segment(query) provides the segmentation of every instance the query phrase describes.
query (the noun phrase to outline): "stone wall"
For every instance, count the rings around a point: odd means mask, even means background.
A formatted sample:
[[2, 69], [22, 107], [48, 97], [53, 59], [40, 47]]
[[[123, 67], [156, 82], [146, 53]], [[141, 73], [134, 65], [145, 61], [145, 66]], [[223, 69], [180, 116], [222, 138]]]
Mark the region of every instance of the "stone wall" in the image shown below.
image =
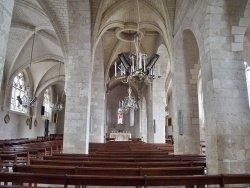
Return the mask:
[[199, 148], [200, 138], [199, 132], [198, 109], [197, 84], [198, 75], [198, 71], [196, 67], [199, 61], [203, 47], [202, 39], [198, 40], [202, 37], [202, 33], [204, 30], [204, 15], [206, 11], [206, 4], [200, 1], [194, 1], [189, 4], [187, 9], [182, 10], [185, 6], [181, 6], [181, 2], [178, 7], [177, 5], [178, 12], [186, 11], [186, 15], [181, 19], [183, 19], [180, 25], [178, 25], [178, 30], [175, 30], [174, 42], [176, 51], [175, 56], [173, 78], [173, 114], [175, 153], [194, 153], [199, 154], [200, 150]]
[[205, 54], [201, 61], [202, 69], [202, 77], [204, 92], [205, 131], [207, 160], [208, 166], [208, 171], [210, 174], [217, 173], [242, 173], [249, 172], [249, 132], [250, 128], [249, 123], [249, 111], [245, 73], [243, 58], [241, 52], [234, 52], [235, 50], [231, 44], [235, 41], [231, 32], [235, 30], [234, 25], [238, 23], [241, 17], [243, 17], [244, 10], [247, 1], [238, 2], [234, 0], [228, 1], [223, 0], [218, 2], [210, 0], [208, 12], [206, 16], [206, 34], [204, 35], [206, 56]]
[[[182, 43], [182, 34], [185, 29], [189, 29], [193, 32], [196, 39], [199, 51], [204, 108], [205, 136], [208, 174], [225, 173], [239, 173], [249, 171], [249, 159], [248, 155], [249, 151], [249, 108], [247, 100], [247, 92], [242, 53], [234, 52], [237, 45], [232, 45], [235, 41], [234, 35], [239, 28], [234, 27], [240, 21], [243, 16], [244, 10], [247, 1], [228, 1], [224, 0], [218, 1], [211, 0], [206, 2], [202, 1], [193, 1], [187, 11], [180, 25], [175, 31], [175, 49], [181, 49], [178, 44]], [[175, 69], [173, 81], [173, 96], [178, 96], [177, 87], [178, 87], [176, 73]], [[175, 135], [175, 145], [180, 152], [185, 150], [178, 148], [181, 143], [178, 134], [178, 130], [174, 129]], [[177, 122], [178, 99], [173, 100], [175, 116], [174, 121], [175, 125]], [[183, 61], [177, 57], [183, 56], [183, 52], [176, 50], [176, 62]]]

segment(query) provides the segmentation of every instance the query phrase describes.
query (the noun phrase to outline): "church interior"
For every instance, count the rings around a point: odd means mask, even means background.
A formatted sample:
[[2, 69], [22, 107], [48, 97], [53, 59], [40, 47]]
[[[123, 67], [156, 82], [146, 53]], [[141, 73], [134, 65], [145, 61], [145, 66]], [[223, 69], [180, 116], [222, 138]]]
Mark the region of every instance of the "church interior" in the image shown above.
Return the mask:
[[[113, 159], [117, 164], [105, 164], [113, 166], [113, 172], [108, 170], [107, 174], [118, 173], [120, 177], [114, 177], [102, 184], [98, 184], [96, 179], [77, 180], [69, 176], [69, 185], [118, 186], [145, 186], [145, 178], [130, 184], [131, 179], [122, 176], [119, 167], [132, 169], [132, 164], [123, 167], [124, 163], [133, 163], [128, 159], [134, 157], [133, 162], [146, 163], [139, 175], [149, 175], [148, 183], [153, 186], [174, 185], [184, 185], [155, 180], [150, 178], [151, 168], [182, 168], [182, 175], [215, 175], [221, 187], [227, 182], [235, 184], [250, 183], [250, 52], [250, 0], [94, 0], [0, 0], [0, 108], [0, 181], [10, 181], [9, 165], [16, 171], [20, 170], [20, 181], [29, 175], [23, 172], [34, 172], [16, 164], [9, 164], [4, 168], [4, 160], [11, 160], [6, 155], [15, 155], [17, 161], [17, 153], [27, 152], [31, 159], [26, 161], [27, 165], [40, 165], [47, 160], [49, 166], [54, 166], [57, 161], [72, 157], [81, 157], [90, 162], [95, 157], [105, 160], [94, 165], [100, 169], [105, 162]], [[27, 151], [26, 144], [38, 144], [42, 144], [34, 155], [34, 149]], [[196, 178], [191, 180], [187, 177], [185, 186], [196, 185], [201, 186]], [[165, 166], [167, 155], [176, 157], [170, 166]], [[41, 173], [53, 170], [43, 167], [39, 167]], [[171, 175], [178, 175], [179, 171], [165, 171]], [[192, 166], [192, 170], [187, 171], [182, 164]], [[160, 161], [165, 163], [158, 166], [152, 164]], [[209, 185], [211, 180], [201, 179]], [[44, 150], [45, 145], [50, 147], [50, 151]], [[44, 181], [30, 182], [23, 183], [40, 183]], [[163, 172], [158, 169], [157, 176]], [[34, 180], [32, 173], [29, 178]], [[57, 181], [51, 178], [51, 182]], [[78, 163], [74, 160], [76, 167]]]

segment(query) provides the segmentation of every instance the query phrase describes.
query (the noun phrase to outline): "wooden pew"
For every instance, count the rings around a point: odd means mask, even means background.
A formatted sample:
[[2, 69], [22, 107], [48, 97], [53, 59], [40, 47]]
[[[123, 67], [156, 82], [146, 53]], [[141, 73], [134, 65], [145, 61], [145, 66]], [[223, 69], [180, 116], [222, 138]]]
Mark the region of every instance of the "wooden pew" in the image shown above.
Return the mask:
[[64, 175], [42, 174], [20, 173], [12, 173], [0, 172], [0, 182], [10, 182], [22, 184], [25, 183], [53, 184], [64, 185], [65, 188], [69, 185], [82, 185], [105, 186], [159, 186], [190, 186], [197, 185], [197, 187], [204, 187], [204, 185], [218, 185], [221, 187], [226, 187], [226, 185], [241, 184], [250, 184], [250, 174], [227, 174], [217, 175], [179, 176], [109, 176], [75, 175]]
[[52, 155], [55, 156], [61, 156], [80, 157], [111, 157], [115, 158], [120, 157], [174, 157], [174, 155], [168, 155], [168, 153], [142, 153], [144, 152], [138, 153], [122, 153], [124, 152], [118, 153], [109, 153], [97, 152], [99, 153], [85, 154], [81, 154], [63, 153], [56, 153]]
[[29, 152], [25, 152], [21, 153], [5, 154], [0, 154], [0, 171], [9, 171], [9, 168], [12, 168], [14, 165], [19, 163], [24, 164], [29, 164], [30, 159], [29, 156]]
[[43, 160], [37, 159], [39, 160], [33, 160], [33, 158], [30, 162], [30, 164], [35, 165], [42, 165], [59, 166], [70, 166], [87, 167], [108, 167], [113, 168], [133, 168], [138, 167], [137, 164], [138, 163], [130, 162], [112, 162], [108, 161], [104, 162], [92, 161], [68, 161], [62, 160], [58, 161], [54, 160]]
[[90, 157], [99, 156], [112, 156], [110, 157], [114, 156], [118, 157], [133, 156], [153, 156], [158, 157], [156, 156], [163, 157], [191, 157], [202, 158], [206, 158], [206, 156], [204, 155], [182, 154], [184, 155], [176, 154], [178, 155], [170, 154], [170, 155], [166, 152], [124, 152], [120, 151], [122, 152], [97, 152], [89, 154], [82, 154], [64, 153], [56, 153], [52, 155], [55, 156], [64, 156], [79, 157], [92, 156]]
[[5, 154], [13, 154], [18, 153], [29, 152], [30, 156], [30, 158], [38, 158], [45, 155], [45, 148], [22, 148], [24, 149], [18, 148], [13, 148], [9, 149], [8, 147], [8, 149], [4, 148], [4, 149], [0, 151], [0, 153]]
[[62, 150], [62, 140], [53, 140], [55, 141], [51, 141], [35, 142], [30, 142], [24, 141], [26, 142], [20, 142], [20, 144], [18, 140], [18, 142], [19, 144], [14, 145], [13, 143], [9, 145], [3, 145], [3, 146], [0, 150], [5, 150], [9, 149], [9, 150], [13, 149], [17, 150], [18, 149], [32, 149], [41, 148], [45, 148], [46, 154], [47, 155], [51, 155], [53, 153], [61, 152]]
[[161, 162], [180, 161], [202, 161], [206, 160], [204, 158], [188, 157], [189, 158], [183, 157], [162, 157], [158, 158], [152, 157], [146, 158], [145, 156], [144, 158], [138, 157], [112, 157], [112, 158], [108, 156], [106, 157], [98, 157], [92, 156], [94, 157], [85, 156], [81, 157], [63, 156], [44, 156], [43, 159], [46, 160], [61, 160], [78, 161], [104, 161], [123, 162]]
[[[40, 187], [42, 186], [28, 186], [14, 185], [0, 185], [0, 188], [35, 188], [33, 187], [40, 188], [47, 188], [44, 186]], [[48, 186], [48, 188], [63, 188], [60, 186], [55, 186], [51, 187], [53, 186]]]
[[206, 167], [206, 161], [197, 161], [183, 162], [177, 161], [179, 162], [122, 162], [102, 161], [78, 161], [52, 160], [30, 159], [30, 164], [38, 165], [42, 165], [61, 166], [70, 166], [89, 167], [100, 167], [121, 168], [125, 168], [146, 167], [180, 167], [197, 166], [201, 166]]
[[145, 176], [143, 175], [152, 176], [162, 176], [183, 175], [204, 175], [204, 168], [202, 167], [169, 167], [147, 168], [113, 168], [105, 167], [107, 168], [99, 167], [83, 167], [63, 166], [59, 166], [39, 165], [14, 165], [13, 170], [15, 172], [36, 173], [60, 174], [67, 174], [88, 175], [97, 175], [118, 176]]
[[136, 141], [140, 142], [141, 140], [141, 138], [129, 138], [129, 141], [131, 141], [138, 142]]

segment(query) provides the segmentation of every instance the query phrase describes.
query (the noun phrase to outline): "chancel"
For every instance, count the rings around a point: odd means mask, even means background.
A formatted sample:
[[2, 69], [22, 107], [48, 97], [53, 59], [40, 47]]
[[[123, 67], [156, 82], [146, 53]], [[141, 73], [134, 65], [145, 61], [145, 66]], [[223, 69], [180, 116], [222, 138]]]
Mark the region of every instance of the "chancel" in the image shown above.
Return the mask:
[[[178, 186], [208, 186], [214, 183], [222, 187], [228, 183], [239, 184], [246, 183], [249, 187], [248, 176], [250, 169], [250, 49], [250, 0], [109, 0], [0, 0], [0, 67], [1, 99], [0, 148], [1, 184], [16, 178], [9, 178], [16, 175], [18, 180], [13, 184], [31, 183], [21, 181], [36, 180], [38, 184], [50, 180], [56, 184], [57, 179], [60, 185], [86, 185], [83, 182], [96, 186], [99, 182], [97, 175], [89, 176], [95, 167], [103, 180], [101, 186], [166, 186], [170, 184]], [[20, 174], [11, 174], [14, 169], [20, 170]], [[130, 170], [122, 171], [118, 168], [134, 168]], [[102, 166], [109, 175], [105, 177]], [[178, 181], [173, 180], [173, 174], [177, 176]], [[25, 164], [19, 164], [21, 157]], [[200, 177], [205, 184], [199, 184]], [[42, 175], [32, 174], [43, 171]], [[117, 174], [113, 171], [111, 167], [117, 169]], [[51, 174], [43, 174], [47, 169]], [[14, 165], [27, 165], [19, 168]], [[72, 164], [82, 169], [78, 170]], [[161, 179], [157, 181], [156, 174]], [[59, 158], [64, 157], [65, 161]]]

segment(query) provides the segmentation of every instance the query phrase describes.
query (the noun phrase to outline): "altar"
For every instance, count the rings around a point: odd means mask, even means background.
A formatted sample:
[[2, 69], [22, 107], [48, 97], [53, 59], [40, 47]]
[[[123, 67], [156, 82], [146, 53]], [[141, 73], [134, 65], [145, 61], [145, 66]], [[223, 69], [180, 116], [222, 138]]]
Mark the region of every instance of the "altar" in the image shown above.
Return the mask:
[[131, 137], [131, 133], [110, 133], [110, 138], [114, 138], [116, 142], [117, 141], [128, 141]]

